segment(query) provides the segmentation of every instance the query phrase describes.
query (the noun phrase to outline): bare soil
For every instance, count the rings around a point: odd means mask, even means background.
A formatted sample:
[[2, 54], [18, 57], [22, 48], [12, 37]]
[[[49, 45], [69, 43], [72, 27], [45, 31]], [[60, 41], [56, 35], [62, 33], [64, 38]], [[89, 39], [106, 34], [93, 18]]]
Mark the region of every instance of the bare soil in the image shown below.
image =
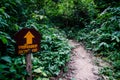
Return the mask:
[[66, 63], [66, 67], [68, 66], [67, 70], [68, 69], [66, 72], [62, 72], [64, 71], [63, 68], [64, 69], [63, 67], [61, 71], [60, 74], [56, 77], [51, 77], [51, 79], [49, 80], [109, 80], [107, 76], [103, 75], [101, 75], [99, 74], [99, 70], [104, 67], [110, 66], [107, 62], [103, 61], [100, 57], [95, 57], [91, 51], [87, 51], [82, 43], [79, 43], [73, 40], [69, 40], [70, 47], [71, 45], [73, 48], [71, 52], [70, 61], [69, 61], [67, 65]]
[[62, 80], [102, 80], [100, 76], [99, 75], [99, 67], [95, 65], [95, 58], [91, 52], [89, 52], [86, 50], [85, 49], [83, 45], [79, 43], [72, 40], [69, 40], [69, 44], [73, 47], [74, 47], [72, 50], [71, 59], [69, 63], [67, 64], [68, 68], [68, 71], [65, 73], [64, 74], [63, 78], [60, 79]]

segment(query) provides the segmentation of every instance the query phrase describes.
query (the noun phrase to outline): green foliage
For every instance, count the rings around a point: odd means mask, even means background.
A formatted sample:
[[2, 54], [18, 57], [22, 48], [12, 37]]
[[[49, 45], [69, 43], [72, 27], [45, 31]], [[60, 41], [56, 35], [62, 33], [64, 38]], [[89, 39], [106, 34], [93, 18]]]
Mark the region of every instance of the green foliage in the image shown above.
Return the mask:
[[109, 6], [113, 6], [111, 7], [115, 6], [119, 6], [120, 3], [119, 0], [94, 0], [95, 4], [96, 4], [98, 9], [102, 11]]
[[119, 70], [120, 66], [119, 64], [120, 56], [119, 52], [120, 53], [119, 49], [120, 47], [120, 30], [119, 32], [120, 28], [120, 24], [119, 26], [120, 20], [120, 15], [119, 17], [120, 11], [120, 7], [116, 7], [110, 8], [110, 7], [106, 9], [100, 14], [98, 16], [96, 19], [91, 21], [90, 25], [87, 25], [86, 28], [85, 28], [81, 30], [76, 34], [78, 34], [76, 38], [79, 41], [86, 41], [86, 47], [91, 50], [95, 51], [96, 55], [103, 57], [103, 59], [107, 60], [111, 64], [112, 68], [107, 68], [103, 70], [102, 74], [104, 74], [108, 76], [109, 76], [110, 80], [116, 79], [117, 80], [120, 78], [119, 75]]
[[94, 8], [95, 6], [93, 1], [91, 0], [87, 1], [87, 2], [84, 0], [79, 1], [77, 0], [58, 0], [58, 2], [57, 3], [52, 0], [45, 0], [46, 3], [43, 5], [48, 5], [43, 7], [45, 14], [46, 15], [50, 18], [50, 20], [56, 24], [58, 26], [63, 28], [64, 27], [78, 27], [82, 28], [85, 27], [85, 24], [89, 23], [89, 20], [96, 16], [97, 11]]
[[25, 76], [28, 75], [28, 74], [25, 69], [25, 55], [17, 55], [15, 52], [15, 41], [13, 40], [14, 36], [15, 33], [19, 30], [25, 27], [30, 28], [34, 28], [39, 31], [42, 35], [41, 44], [41, 48], [40, 52], [33, 54], [32, 63], [33, 61], [33, 79], [36, 80], [49, 80], [49, 78], [53, 76], [57, 76], [59, 74], [61, 67], [65, 66], [65, 63], [69, 60], [69, 56], [70, 48], [65, 37], [63, 33], [62, 33], [56, 28], [53, 27], [54, 25], [46, 15], [45, 16], [43, 10], [44, 2], [46, 1], [42, 0], [1, 0], [0, 3], [0, 80], [25, 80]]
[[[95, 52], [95, 56], [96, 55], [102, 58], [111, 64], [111, 67], [101, 70], [101, 73], [107, 75], [109, 78], [109, 80], [116, 80], [120, 79], [119, 75], [120, 73], [119, 69], [120, 65], [119, 64], [120, 56], [119, 52], [120, 53], [119, 49], [120, 47], [120, 23], [120, 15], [119, 17], [120, 11], [119, 2], [115, 0], [93, 0], [88, 0], [86, 1], [82, 0], [82, 1], [85, 5], [87, 9], [87, 12], [89, 12], [89, 15], [92, 16], [89, 20], [91, 20], [90, 24], [85, 24], [85, 27], [81, 29], [82, 28], [77, 27], [67, 28], [63, 29], [65, 30], [68, 37], [69, 38], [73, 38], [79, 41], [81, 41], [85, 43], [86, 44], [86, 48]], [[92, 12], [96, 11], [95, 14]], [[96, 14], [98, 12], [100, 13], [98, 13], [96, 17]], [[81, 17], [77, 18], [80, 19]], [[93, 6], [90, 5], [93, 4]], [[78, 8], [77, 10], [79, 10]]]
[[[61, 67], [65, 65], [65, 63], [69, 60], [69, 56], [70, 48], [67, 44], [67, 42], [66, 38], [63, 37], [64, 35], [60, 33], [57, 29], [50, 27], [52, 26], [44, 25], [37, 25], [36, 27], [40, 32], [44, 34], [42, 37], [41, 44], [41, 50], [42, 50], [40, 54], [33, 55], [36, 56], [38, 58], [39, 58], [40, 61], [39, 61], [35, 63], [33, 63], [39, 65], [39, 66], [34, 68], [38, 68], [40, 66], [42, 67], [41, 69], [43, 70], [42, 75], [43, 73], [43, 76], [47, 75], [47, 77], [49, 77], [53, 75], [55, 76], [59, 74], [60, 70]], [[41, 73], [40, 74], [36, 74], [36, 76], [39, 76]], [[34, 24], [32, 23], [32, 25], [36, 25]]]
[[[56, 23], [57, 26], [62, 26], [62, 30], [64, 26], [65, 27], [64, 30], [65, 31], [68, 38], [74, 38], [78, 40], [79, 41], [86, 41], [86, 47], [91, 50], [95, 51], [96, 55], [103, 57], [109, 62], [113, 64], [111, 64], [115, 69], [115, 70], [113, 69], [109, 72], [116, 74], [114, 75], [113, 75], [105, 74], [107, 75], [113, 79], [119, 79], [119, 77], [114, 76], [117, 75], [119, 75], [118, 70], [119, 65], [118, 64], [117, 69], [115, 64], [119, 62], [118, 61], [120, 58], [115, 56], [116, 55], [118, 56], [120, 44], [120, 24], [119, 26], [120, 20], [120, 16], [119, 18], [120, 11], [119, 2], [115, 0], [95, 0], [83, 0], [79, 1], [75, 0], [68, 0], [66, 1], [62, 0], [57, 2], [54, 2], [50, 1], [46, 4], [49, 5], [46, 7], [45, 5], [44, 9], [46, 13], [50, 18], [51, 21], [55, 23]], [[50, 11], [48, 7], [52, 7]], [[96, 13], [100, 12], [99, 13], [99, 14]], [[108, 68], [107, 70], [109, 71]], [[89, 23], [90, 21], [90, 25]], [[65, 6], [66, 5], [68, 6]], [[117, 62], [116, 61], [117, 59]]]
[[[37, 30], [42, 34], [41, 45], [41, 51], [32, 55], [33, 57], [33, 76], [35, 80], [49, 80], [49, 78], [53, 76], [57, 76], [59, 74], [61, 67], [65, 66], [65, 62], [69, 61], [69, 56], [70, 48], [67, 42], [67, 40], [65, 34], [66, 32], [67, 37], [70, 38], [74, 38], [79, 41], [85, 41], [86, 45], [87, 48], [91, 50], [95, 51], [96, 55], [102, 57], [111, 64], [111, 67], [108, 67], [101, 70], [101, 74], [104, 74], [110, 77], [108, 78], [111, 80], [117, 79], [116, 80], [120, 79], [120, 53], [119, 49], [120, 45], [120, 15], [119, 17], [120, 11], [120, 6], [119, 8], [120, 3], [119, 0], [1, 0], [0, 3], [0, 75], [0, 80], [10, 80], [9, 77], [13, 80], [24, 80], [26, 75], [28, 75], [28, 74], [25, 69], [25, 55], [18, 56], [15, 52], [15, 41], [13, 40], [14, 36], [13, 34], [14, 34], [19, 30], [25, 27], [31, 28], [35, 28]], [[57, 27], [61, 27], [61, 30], [57, 30], [59, 29]]]

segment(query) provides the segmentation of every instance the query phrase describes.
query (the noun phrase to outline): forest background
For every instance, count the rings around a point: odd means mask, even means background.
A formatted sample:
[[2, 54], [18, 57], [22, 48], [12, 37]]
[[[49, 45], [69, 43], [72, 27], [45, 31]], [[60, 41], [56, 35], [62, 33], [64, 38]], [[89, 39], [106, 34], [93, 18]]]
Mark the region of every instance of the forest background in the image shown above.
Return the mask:
[[[41, 51], [33, 54], [32, 56], [33, 68], [33, 74], [34, 80], [38, 80], [42, 79], [49, 80], [50, 78], [51, 77], [59, 75], [60, 71], [61, 68], [65, 66], [65, 64], [69, 61], [70, 57], [70, 52], [71, 48], [68, 44], [68, 39], [74, 39], [76, 40], [84, 43], [86, 47], [86, 49], [94, 51], [94, 55], [101, 58], [105, 61], [109, 63], [111, 65], [108, 67], [104, 67], [104, 68], [100, 70], [100, 74], [103, 74], [109, 77], [109, 80], [120, 80], [120, 1], [118, 0], [1, 0], [0, 3], [0, 79], [3, 80], [10, 80], [9, 77], [12, 80], [25, 80], [25, 76], [29, 74], [25, 71], [25, 55], [17, 55], [15, 52], [15, 47], [14, 34], [24, 27], [30, 28], [34, 28], [42, 34], [42, 38], [40, 43], [41, 45]], [[66, 68], [64, 68], [64, 71], [66, 71]]]

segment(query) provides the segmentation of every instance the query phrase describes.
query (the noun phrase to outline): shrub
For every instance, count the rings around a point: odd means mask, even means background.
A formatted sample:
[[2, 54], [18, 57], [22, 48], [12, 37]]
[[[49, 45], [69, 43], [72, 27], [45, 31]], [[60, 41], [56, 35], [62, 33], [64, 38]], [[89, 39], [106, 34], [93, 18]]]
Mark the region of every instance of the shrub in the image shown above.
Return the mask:
[[[112, 68], [108, 69], [109, 68], [105, 69], [104, 69], [108, 74], [105, 73], [105, 75], [109, 76], [110, 78], [111, 79], [109, 80], [114, 79], [118, 80], [119, 78], [119, 68], [120, 66], [118, 64], [120, 59], [119, 54], [120, 53], [119, 49], [120, 45], [119, 46], [120, 42], [120, 24], [119, 26], [120, 20], [120, 16], [119, 18], [120, 11], [120, 7], [114, 7], [112, 8], [108, 8], [100, 14], [98, 15], [97, 19], [93, 20], [90, 25], [86, 26], [87, 27], [82, 30], [81, 29], [78, 33], [78, 36], [75, 38], [79, 41], [86, 41], [87, 43], [87, 48], [92, 50], [95, 51], [96, 55], [99, 55], [100, 56], [111, 64]], [[109, 74], [109, 71], [111, 69], [113, 70], [111, 70]], [[111, 74], [112, 73], [114, 74]]]
[[64, 35], [56, 28], [55, 29], [53, 23], [50, 22], [48, 18], [41, 13], [41, 9], [42, 5], [40, 6], [39, 7], [39, 3], [42, 2], [44, 1], [33, 0], [35, 1], [29, 0], [22, 0], [24, 1], [18, 0], [1, 0], [0, 3], [0, 80], [25, 80], [25, 76], [28, 75], [28, 74], [25, 69], [25, 55], [17, 55], [15, 52], [15, 41], [13, 40], [14, 36], [15, 33], [19, 30], [25, 27], [30, 28], [34, 28], [39, 31], [42, 35], [41, 44], [41, 51], [33, 54], [32, 57], [33, 67], [32, 72], [33, 70], [33, 79], [48, 79], [53, 76], [57, 76], [59, 74], [61, 67], [65, 66], [65, 63], [69, 60], [69, 56], [70, 48]]

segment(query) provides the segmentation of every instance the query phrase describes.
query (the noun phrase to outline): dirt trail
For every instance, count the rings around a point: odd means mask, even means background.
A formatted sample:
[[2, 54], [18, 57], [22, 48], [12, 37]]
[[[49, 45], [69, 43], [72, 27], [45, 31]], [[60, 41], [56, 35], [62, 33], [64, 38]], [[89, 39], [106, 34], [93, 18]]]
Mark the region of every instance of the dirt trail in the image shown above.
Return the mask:
[[64, 74], [64, 78], [61, 79], [63, 80], [101, 80], [98, 73], [98, 68], [94, 63], [94, 57], [91, 53], [87, 52], [81, 44], [76, 42], [72, 40], [70, 40], [69, 43], [72, 47], [74, 47], [72, 51], [71, 57], [71, 61], [68, 63], [68, 72]]

